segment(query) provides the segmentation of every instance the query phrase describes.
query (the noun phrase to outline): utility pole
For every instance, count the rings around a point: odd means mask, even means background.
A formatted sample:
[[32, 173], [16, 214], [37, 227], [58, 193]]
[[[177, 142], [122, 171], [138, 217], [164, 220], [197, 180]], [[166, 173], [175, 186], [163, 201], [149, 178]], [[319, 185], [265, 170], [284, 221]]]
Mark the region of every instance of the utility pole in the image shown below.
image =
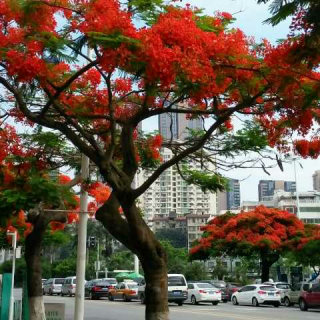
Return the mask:
[[14, 232], [7, 232], [7, 236], [8, 235], [12, 236], [13, 257], [12, 258], [12, 275], [11, 288], [10, 299], [9, 312], [9, 316], [8, 320], [13, 320], [14, 312], [14, 285], [15, 269], [16, 251], [16, 247], [17, 233], [16, 231]]
[[[85, 280], [86, 258], [87, 227], [88, 215], [87, 211], [88, 201], [88, 194], [82, 185], [81, 189], [80, 202], [80, 208], [78, 230], [78, 236], [77, 259], [77, 264], [76, 277], [77, 281], [75, 299], [75, 307], [74, 320], [84, 320], [84, 290]], [[82, 155], [81, 170], [81, 180], [86, 181], [89, 177], [89, 159], [86, 155]]]
[[295, 183], [296, 185], [296, 198], [297, 214], [297, 218], [300, 219], [300, 207], [299, 196], [297, 180], [296, 166], [296, 162], [297, 158], [293, 158], [294, 166]]

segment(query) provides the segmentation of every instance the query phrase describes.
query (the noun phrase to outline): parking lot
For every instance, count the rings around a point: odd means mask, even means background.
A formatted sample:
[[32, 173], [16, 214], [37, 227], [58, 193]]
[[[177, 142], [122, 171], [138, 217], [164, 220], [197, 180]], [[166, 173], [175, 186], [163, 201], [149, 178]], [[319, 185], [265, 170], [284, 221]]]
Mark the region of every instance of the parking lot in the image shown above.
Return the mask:
[[[307, 312], [300, 311], [298, 307], [293, 307], [287, 308], [283, 306], [279, 308], [275, 308], [271, 306], [262, 306], [257, 308], [249, 306], [234, 306], [230, 303], [221, 303], [215, 307], [209, 304], [202, 304], [194, 306], [189, 304], [185, 304], [180, 307], [174, 304], [170, 304], [170, 320], [200, 320], [215, 319], [238, 320], [316, 320], [320, 320], [320, 310], [313, 310], [311, 309]], [[127, 302], [117, 301], [110, 302], [105, 298], [100, 300], [85, 300], [85, 319], [96, 320], [140, 320], [144, 319], [144, 306], [138, 301]], [[66, 320], [72, 320], [74, 311], [74, 297], [46, 296], [44, 298], [45, 302], [58, 302], [66, 304]]]

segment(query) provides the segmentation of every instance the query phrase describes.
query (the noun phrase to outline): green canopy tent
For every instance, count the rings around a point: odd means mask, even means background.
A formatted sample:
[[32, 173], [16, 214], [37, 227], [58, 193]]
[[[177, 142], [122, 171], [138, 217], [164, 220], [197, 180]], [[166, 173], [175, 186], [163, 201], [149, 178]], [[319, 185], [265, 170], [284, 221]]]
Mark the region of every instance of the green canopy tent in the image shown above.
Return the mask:
[[131, 273], [130, 273], [128, 277], [130, 279], [142, 278], [144, 277], [140, 274], [135, 272]]
[[125, 279], [130, 278], [130, 274], [126, 272], [120, 272], [122, 273], [119, 273], [114, 277], [118, 279], [118, 278], [121, 279]]

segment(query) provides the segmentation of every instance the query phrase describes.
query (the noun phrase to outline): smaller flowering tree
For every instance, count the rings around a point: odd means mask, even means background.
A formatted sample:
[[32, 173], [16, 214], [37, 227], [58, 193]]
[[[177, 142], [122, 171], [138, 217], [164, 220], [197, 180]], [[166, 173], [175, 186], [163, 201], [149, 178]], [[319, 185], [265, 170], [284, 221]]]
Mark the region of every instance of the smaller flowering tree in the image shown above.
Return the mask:
[[261, 263], [261, 278], [262, 282], [269, 280], [269, 274], [270, 268], [279, 258], [283, 253], [295, 247], [304, 233], [304, 224], [293, 214], [275, 209], [270, 209], [263, 206], [258, 206], [255, 210], [248, 212], [243, 212], [237, 215], [229, 213], [218, 216], [209, 222], [206, 226], [202, 227], [204, 234], [202, 238], [191, 248], [190, 253], [193, 259], [205, 258], [210, 256], [217, 257], [224, 255], [237, 257], [259, 255]]
[[319, 250], [320, 242], [320, 226], [316, 225], [307, 224], [305, 227], [305, 236], [297, 243], [296, 250], [290, 252], [289, 256], [295, 263], [297, 265], [308, 267], [312, 267], [314, 274], [314, 278], [320, 276], [320, 254]]

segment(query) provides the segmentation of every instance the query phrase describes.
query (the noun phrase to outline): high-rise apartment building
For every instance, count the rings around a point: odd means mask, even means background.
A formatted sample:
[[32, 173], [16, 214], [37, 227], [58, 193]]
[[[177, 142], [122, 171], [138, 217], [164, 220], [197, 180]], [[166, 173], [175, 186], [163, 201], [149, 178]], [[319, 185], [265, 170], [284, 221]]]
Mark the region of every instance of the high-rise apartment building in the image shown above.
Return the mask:
[[312, 175], [313, 181], [313, 190], [318, 191], [320, 191], [320, 170], [318, 170]]
[[168, 113], [163, 114], [159, 115], [158, 122], [159, 120], [159, 131], [162, 136], [166, 140], [184, 140], [188, 135], [188, 129], [195, 130], [199, 130], [203, 129], [203, 119], [194, 119], [190, 120], [186, 119], [186, 114]]
[[239, 180], [231, 179], [229, 179], [228, 188], [228, 190], [220, 192], [218, 192], [217, 197], [217, 212], [219, 215], [220, 211], [237, 209], [240, 208], [241, 202], [240, 188], [240, 184]]
[[[216, 195], [212, 193], [205, 193], [201, 191], [200, 187], [193, 185], [189, 185], [182, 179], [175, 166], [168, 169], [164, 172], [159, 177], [141, 197], [140, 201], [145, 215], [146, 220], [150, 221], [154, 218], [159, 217], [168, 217], [171, 212], [175, 212], [177, 216], [185, 216], [189, 214], [210, 215], [216, 215]], [[171, 150], [164, 147], [160, 152], [165, 162], [172, 158], [173, 154]], [[153, 173], [149, 171], [145, 170], [139, 174], [142, 175], [140, 183], [148, 178]], [[197, 169], [201, 171], [200, 164], [190, 162], [188, 165], [190, 169]]]
[[283, 190], [287, 192], [295, 192], [296, 190], [296, 183], [293, 181], [272, 180], [271, 180], [260, 180], [259, 183], [258, 187], [259, 201], [266, 197], [272, 197], [274, 194], [276, 190]]

